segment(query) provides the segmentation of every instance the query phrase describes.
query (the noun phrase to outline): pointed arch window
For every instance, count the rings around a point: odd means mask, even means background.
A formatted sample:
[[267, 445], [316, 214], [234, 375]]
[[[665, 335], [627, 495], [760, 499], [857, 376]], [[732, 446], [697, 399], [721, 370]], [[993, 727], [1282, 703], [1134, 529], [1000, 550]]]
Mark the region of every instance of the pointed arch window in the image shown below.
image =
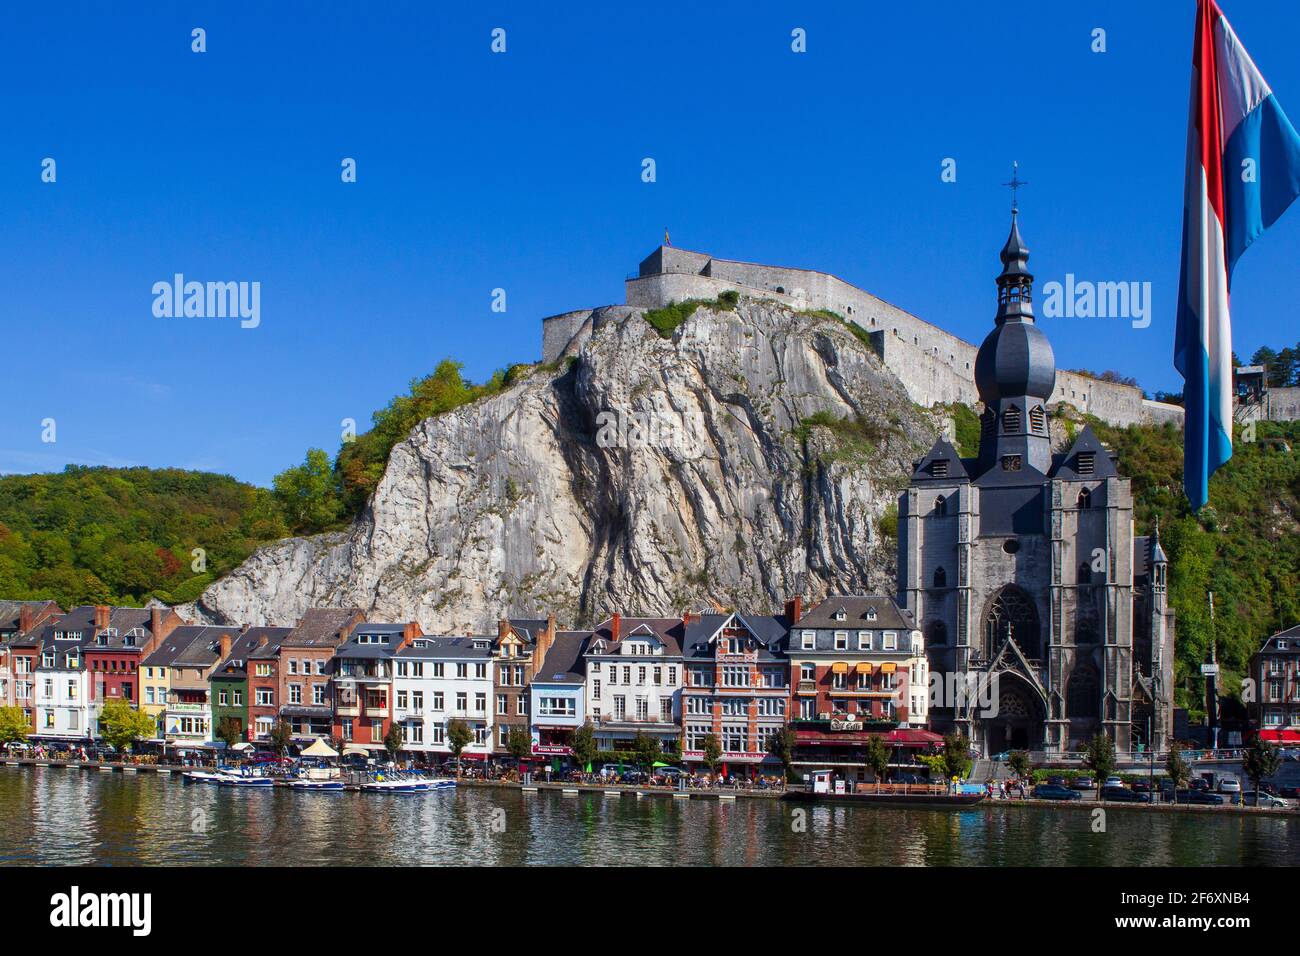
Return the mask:
[[1067, 689], [1067, 715], [1071, 717], [1096, 719], [1100, 714], [1100, 686], [1096, 671], [1090, 666], [1077, 667], [1070, 677]]
[[1005, 639], [1012, 638], [1029, 657], [1039, 657], [1041, 636], [1038, 614], [1032, 598], [1022, 589], [1014, 585], [1008, 585], [1000, 590], [989, 606], [984, 619], [985, 656], [990, 658]]
[[1081, 585], [1090, 585], [1092, 582], [1092, 572], [1089, 563], [1085, 561], [1079, 565], [1077, 579], [1077, 583]]
[[1019, 432], [1021, 428], [1021, 410], [1018, 405], [1012, 404], [1006, 408], [1003, 414], [1003, 431], [1009, 433]]
[[946, 624], [940, 620], [932, 620], [926, 626], [926, 639], [928, 647], [946, 646], [948, 642], [948, 630]]
[[947, 588], [947, 582], [946, 571], [942, 566], [935, 569], [932, 578], [934, 588]]
[[943, 494], [936, 497], [934, 508], [934, 514], [937, 516], [945, 516], [948, 512], [948, 506], [947, 499]]
[[1081, 510], [1089, 509], [1091, 506], [1091, 490], [1087, 488], [1082, 488], [1078, 496], [1077, 503], [1077, 508]]

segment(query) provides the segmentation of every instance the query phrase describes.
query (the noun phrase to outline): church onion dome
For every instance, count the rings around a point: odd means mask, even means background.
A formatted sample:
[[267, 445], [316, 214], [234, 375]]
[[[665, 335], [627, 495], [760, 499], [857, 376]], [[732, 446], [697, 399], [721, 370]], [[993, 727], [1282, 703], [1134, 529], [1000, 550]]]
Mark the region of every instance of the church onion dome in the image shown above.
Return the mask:
[[1030, 397], [1046, 401], [1052, 397], [1055, 381], [1054, 353], [1046, 336], [1035, 324], [1032, 309], [1032, 276], [1026, 268], [1029, 252], [1021, 237], [1014, 211], [1011, 232], [1000, 256], [1005, 268], [998, 277], [998, 310], [995, 327], [980, 346], [975, 363], [974, 376], [980, 398], [988, 406], [1003, 398]]

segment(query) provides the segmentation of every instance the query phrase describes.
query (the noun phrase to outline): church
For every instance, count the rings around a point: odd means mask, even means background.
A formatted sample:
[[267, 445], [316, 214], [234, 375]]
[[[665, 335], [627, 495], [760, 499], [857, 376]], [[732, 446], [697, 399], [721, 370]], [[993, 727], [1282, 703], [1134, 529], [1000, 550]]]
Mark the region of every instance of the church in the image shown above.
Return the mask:
[[1013, 207], [1010, 236], [1001, 252], [996, 323], [977, 351], [973, 377], [983, 406], [978, 456], [963, 459], [950, 442], [941, 438], [916, 466], [899, 508], [899, 598], [923, 631], [932, 677], [931, 719], [935, 731], [961, 730], [986, 757], [1012, 749], [1053, 752], [1075, 750], [1100, 731], [1124, 754], [1146, 744], [1162, 750], [1172, 738], [1174, 620], [1167, 602], [1167, 559], [1157, 536], [1135, 536], [1132, 491], [1118, 461], [1086, 426], [1071, 436], [1059, 431], [1055, 447], [1048, 424], [1057, 371], [1052, 346], [1034, 320], [1028, 255]]

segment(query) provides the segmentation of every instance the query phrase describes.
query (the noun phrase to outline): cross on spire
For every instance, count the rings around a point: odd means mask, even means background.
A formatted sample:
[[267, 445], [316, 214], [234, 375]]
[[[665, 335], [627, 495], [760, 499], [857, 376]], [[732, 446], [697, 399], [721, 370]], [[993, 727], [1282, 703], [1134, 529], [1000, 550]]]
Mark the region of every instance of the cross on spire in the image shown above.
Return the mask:
[[1002, 184], [1012, 189], [1012, 213], [1014, 217], [1018, 213], [1017, 196], [1017, 191], [1019, 187], [1028, 185], [1027, 181], [1019, 180], [1017, 173], [1018, 171], [1018, 163], [1013, 160], [1013, 175], [1011, 180]]

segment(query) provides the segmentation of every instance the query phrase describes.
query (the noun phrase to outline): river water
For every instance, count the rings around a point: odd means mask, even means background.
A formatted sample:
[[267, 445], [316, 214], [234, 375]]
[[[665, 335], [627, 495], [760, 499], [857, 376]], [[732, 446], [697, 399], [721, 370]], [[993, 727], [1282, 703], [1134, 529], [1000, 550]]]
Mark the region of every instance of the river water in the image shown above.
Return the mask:
[[183, 783], [179, 776], [90, 772], [74, 769], [0, 766], [0, 864], [169, 865], [615, 865], [1054, 865], [1058, 866], [1281, 865], [1300, 863], [1300, 818], [1157, 812], [1135, 808], [1108, 808], [1103, 832], [1095, 832], [1091, 812], [1074, 808], [991, 805], [958, 812], [797, 804], [740, 798], [733, 802], [584, 794], [578, 796], [473, 788], [426, 794], [300, 793], [284, 790], [241, 790]]

